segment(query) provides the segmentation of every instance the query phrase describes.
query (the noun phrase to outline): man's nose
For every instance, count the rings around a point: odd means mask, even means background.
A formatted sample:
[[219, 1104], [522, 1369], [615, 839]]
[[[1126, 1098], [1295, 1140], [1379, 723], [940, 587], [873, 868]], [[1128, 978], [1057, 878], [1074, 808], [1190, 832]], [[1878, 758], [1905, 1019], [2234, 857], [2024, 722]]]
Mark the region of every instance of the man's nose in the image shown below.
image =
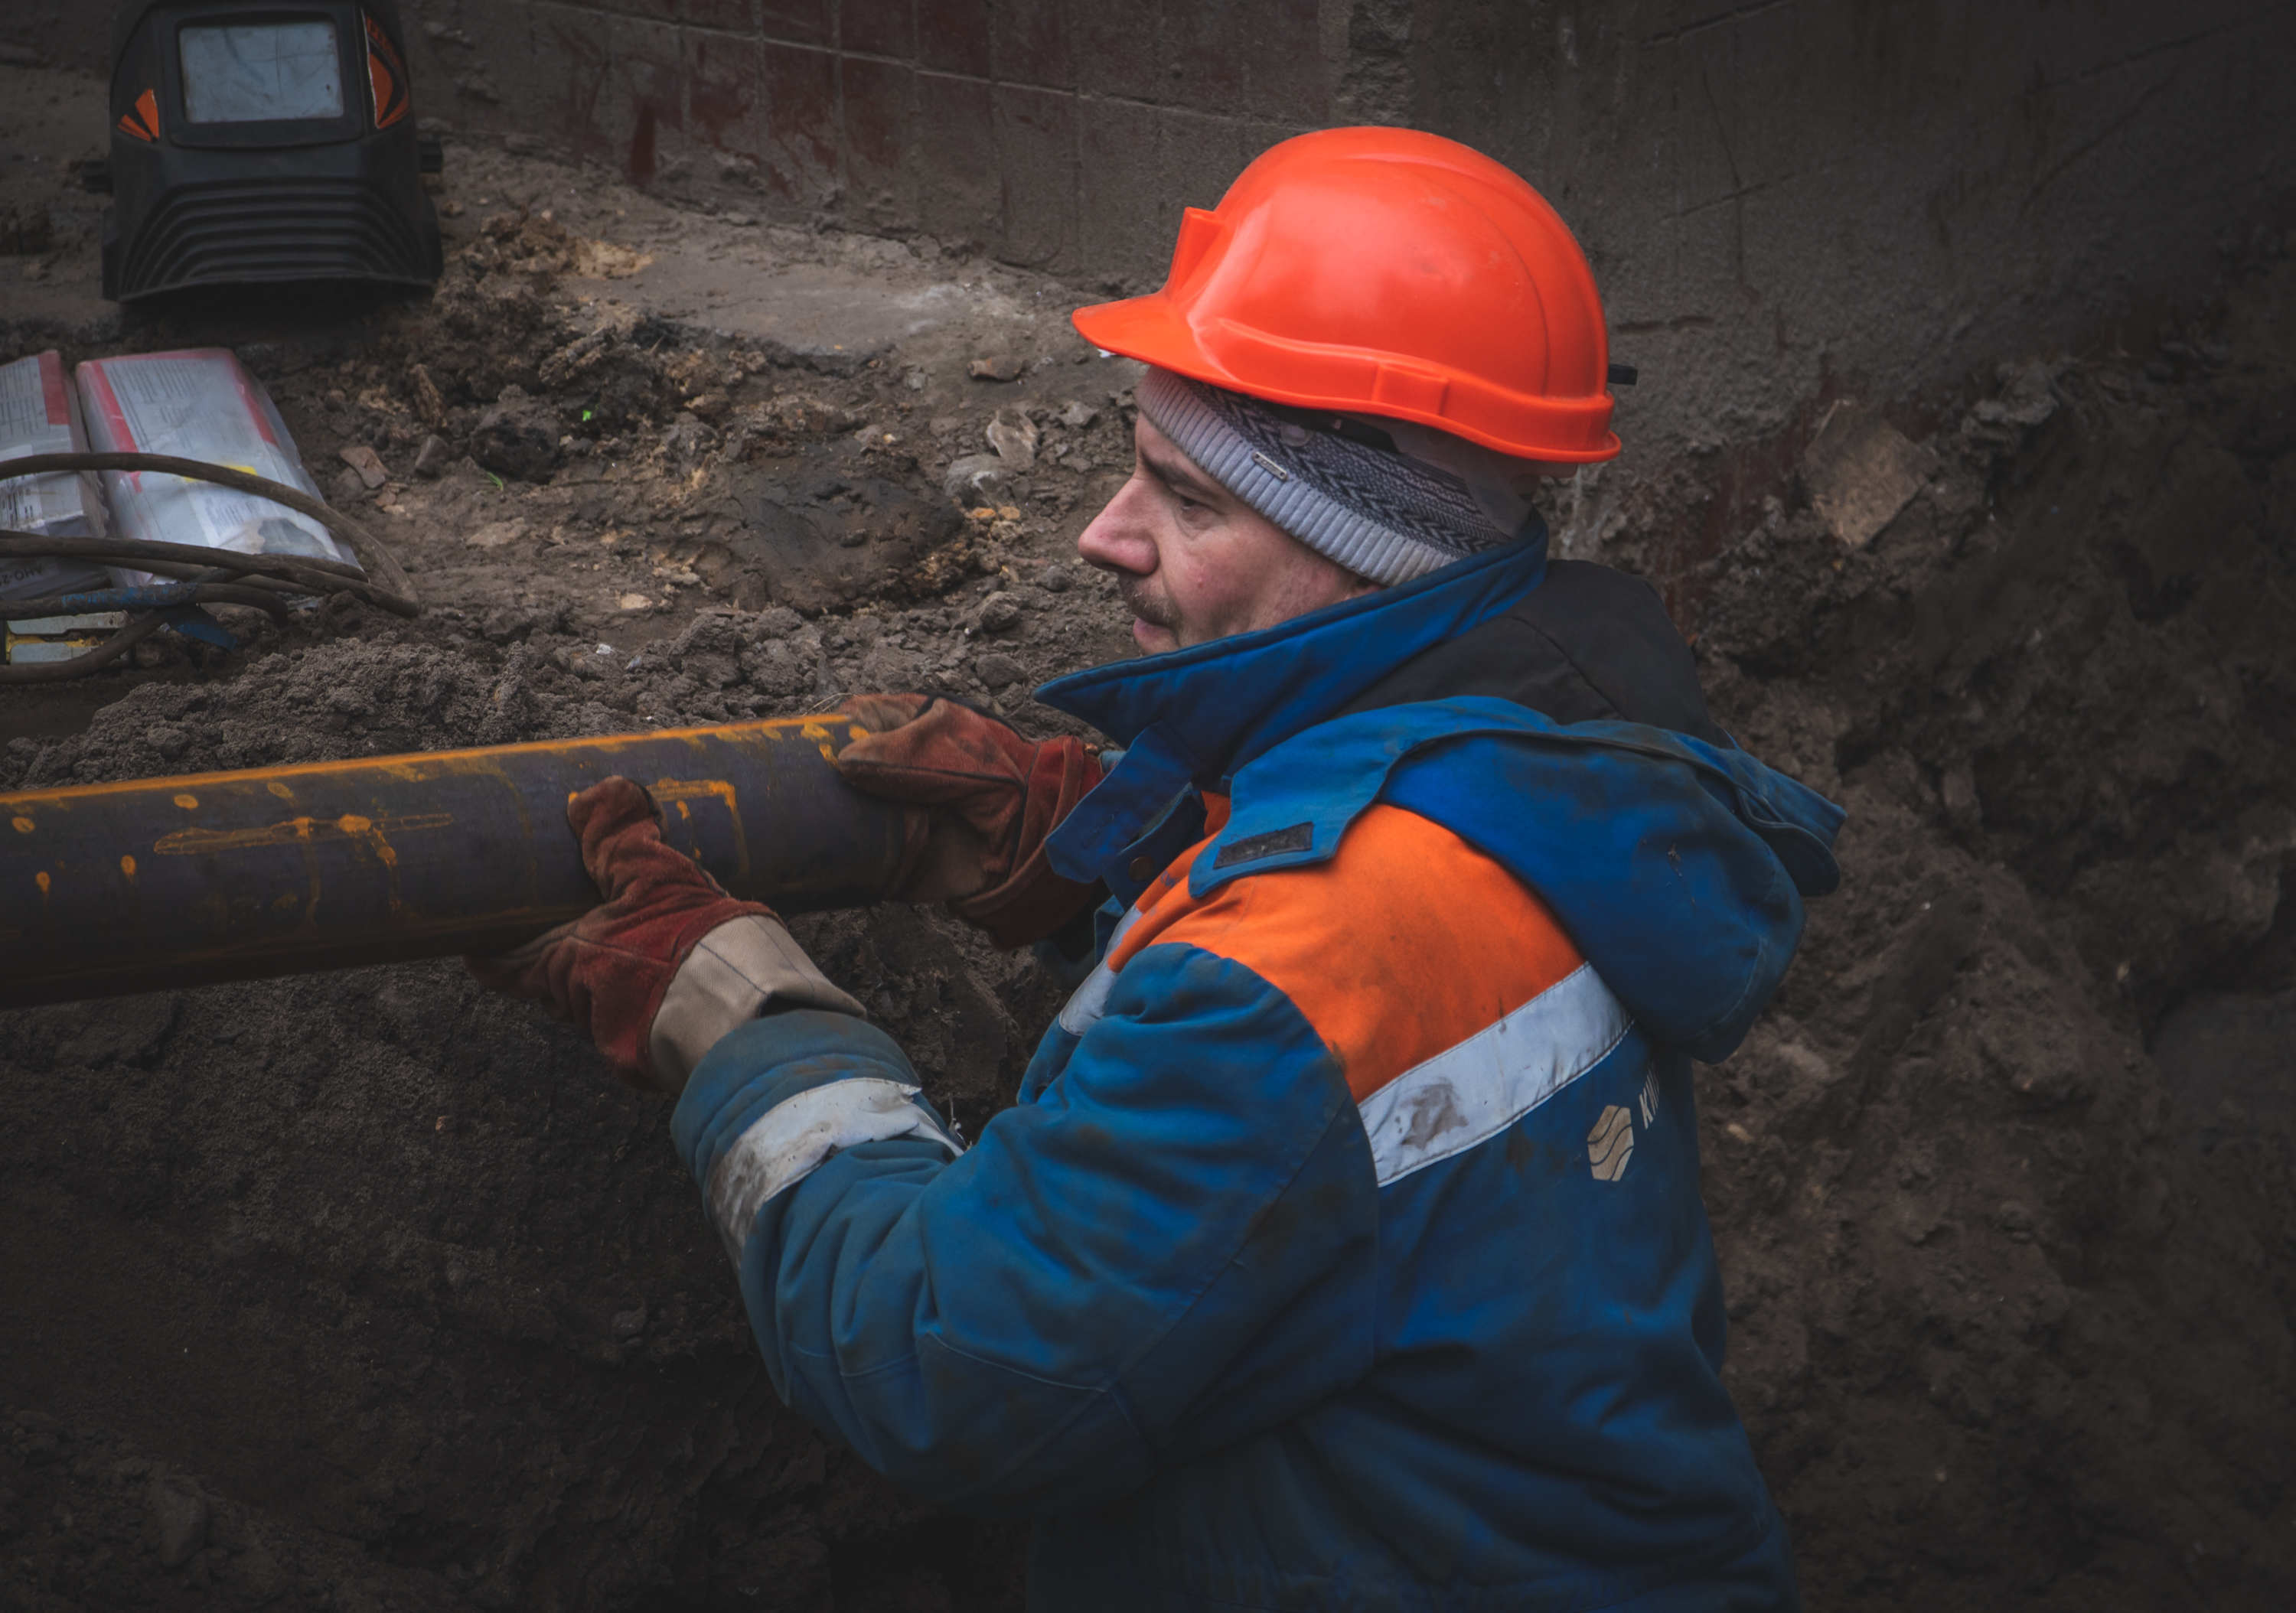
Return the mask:
[[1078, 536], [1076, 548], [1086, 563], [1104, 570], [1145, 576], [1158, 569], [1157, 547], [1147, 519], [1151, 513], [1145, 491], [1136, 477], [1127, 482]]

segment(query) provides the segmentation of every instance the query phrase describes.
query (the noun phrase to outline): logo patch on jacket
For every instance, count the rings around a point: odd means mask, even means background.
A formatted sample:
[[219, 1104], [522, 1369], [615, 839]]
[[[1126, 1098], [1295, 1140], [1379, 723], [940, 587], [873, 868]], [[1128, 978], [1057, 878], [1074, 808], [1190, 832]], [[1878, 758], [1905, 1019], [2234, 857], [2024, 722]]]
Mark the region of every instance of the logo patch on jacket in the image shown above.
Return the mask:
[[1303, 823], [1275, 831], [1240, 838], [1221, 847], [1213, 861], [1217, 869], [1262, 859], [1283, 853], [1308, 850], [1313, 843], [1313, 823]]
[[1622, 1178], [1633, 1155], [1634, 1132], [1631, 1110], [1623, 1106], [1613, 1105], [1604, 1108], [1588, 1135], [1587, 1142], [1591, 1172], [1596, 1181], [1615, 1183]]

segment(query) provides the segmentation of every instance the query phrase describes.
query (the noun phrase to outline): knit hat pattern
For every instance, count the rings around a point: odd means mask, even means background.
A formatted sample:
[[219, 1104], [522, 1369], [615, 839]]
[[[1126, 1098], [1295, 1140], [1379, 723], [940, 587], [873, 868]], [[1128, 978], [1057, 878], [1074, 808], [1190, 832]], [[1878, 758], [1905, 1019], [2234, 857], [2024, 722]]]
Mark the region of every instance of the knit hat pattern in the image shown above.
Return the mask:
[[1208, 475], [1284, 532], [1349, 570], [1382, 586], [1404, 582], [1512, 539], [1518, 534], [1496, 525], [1465, 480], [1423, 460], [1300, 425], [1246, 397], [1152, 367], [1136, 386], [1135, 397], [1143, 413]]

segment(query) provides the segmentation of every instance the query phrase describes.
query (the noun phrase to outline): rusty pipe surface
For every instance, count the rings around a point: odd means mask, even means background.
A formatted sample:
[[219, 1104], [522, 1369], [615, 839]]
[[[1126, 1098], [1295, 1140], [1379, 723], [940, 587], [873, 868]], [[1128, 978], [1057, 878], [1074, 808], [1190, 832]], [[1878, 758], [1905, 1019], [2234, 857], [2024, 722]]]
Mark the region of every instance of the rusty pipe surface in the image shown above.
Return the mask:
[[571, 793], [617, 773], [646, 785], [661, 808], [668, 843], [692, 855], [734, 894], [791, 913], [865, 905], [885, 896], [904, 846], [901, 809], [852, 792], [833, 767], [833, 751], [861, 731], [840, 716], [826, 716], [0, 794], [0, 1009], [508, 948], [597, 903], [563, 810]]

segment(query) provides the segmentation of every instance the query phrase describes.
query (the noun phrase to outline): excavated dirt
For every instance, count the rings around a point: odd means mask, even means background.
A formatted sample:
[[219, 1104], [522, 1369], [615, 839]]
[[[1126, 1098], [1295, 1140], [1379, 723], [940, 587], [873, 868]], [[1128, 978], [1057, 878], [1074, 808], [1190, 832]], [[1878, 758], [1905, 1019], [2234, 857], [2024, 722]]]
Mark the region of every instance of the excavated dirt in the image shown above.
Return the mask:
[[[2240, 266], [2225, 298], [2159, 351], [2013, 364], [1935, 426], [1923, 491], [1867, 547], [1846, 550], [1789, 479], [1758, 527], [1672, 585], [1723, 720], [1754, 750], [1848, 804], [1841, 892], [1815, 905], [1800, 962], [1743, 1052], [1702, 1076], [1709, 1197], [1732, 1297], [1731, 1382], [1791, 1526], [1813, 1608], [2269, 1609], [2296, 1602], [2292, 1316], [2296, 1163], [2296, 264], [2272, 252]], [[665, 1139], [662, 1104], [617, 1087], [577, 1038], [441, 962], [1, 1015], [0, 1609], [986, 1609], [1018, 1607], [1020, 1528], [951, 1518], [890, 1489], [774, 1402], [716, 1243]], [[193, 305], [133, 326], [7, 326], [0, 358], [62, 341], [68, 356], [231, 339], [269, 386], [331, 496], [371, 513], [435, 609], [414, 624], [333, 603], [224, 657], [156, 646], [137, 667], [0, 703], [0, 790], [814, 709], [857, 689], [936, 687], [1056, 727], [1026, 692], [1039, 677], [1125, 652], [1121, 608], [1067, 546], [1126, 463], [1127, 375], [1063, 335], [1048, 288], [1040, 321], [977, 320], [847, 353], [713, 330], [611, 300], [646, 242], [609, 245], [529, 206], [485, 215], [474, 196], [437, 299], [285, 311]], [[889, 909], [800, 921], [801, 937], [914, 1057], [931, 1095], [973, 1129], [1008, 1100], [1059, 988], [935, 913]], [[802, 266], [885, 249], [791, 237], [758, 248]], [[1631, 498], [1601, 555], [1648, 564]], [[391, 479], [369, 490], [335, 455], [375, 447]]]
[[2001, 379], [2031, 423], [1985, 406], [1943, 436], [1944, 469], [1866, 553], [1841, 556], [1810, 514], [1784, 514], [1710, 567], [1697, 646], [1718, 707], [1746, 744], [1847, 804], [1842, 892], [1816, 905], [1800, 962], [1748, 1047], [1704, 1082], [1708, 1181], [1734, 1320], [1730, 1380], [1791, 1522], [1812, 1606], [2287, 1607], [2296, 1593], [2291, 1308], [2296, 1216], [2290, 1105], [2296, 980], [2296, 659], [2288, 628], [2296, 592], [2296, 464], [2289, 430], [2296, 275], [2284, 262], [2237, 291], [2212, 334], [2152, 362], [2013, 367]]

